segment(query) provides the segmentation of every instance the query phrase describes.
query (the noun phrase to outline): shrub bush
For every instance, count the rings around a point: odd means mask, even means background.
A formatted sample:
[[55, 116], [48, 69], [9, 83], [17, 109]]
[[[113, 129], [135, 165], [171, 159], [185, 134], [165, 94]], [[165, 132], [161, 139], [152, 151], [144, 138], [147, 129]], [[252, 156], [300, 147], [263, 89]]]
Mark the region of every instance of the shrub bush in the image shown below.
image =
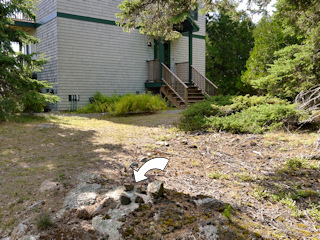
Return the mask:
[[244, 96], [239, 96], [233, 97], [231, 100], [232, 102], [233, 103], [228, 106], [228, 111], [231, 112], [238, 112], [249, 108], [255, 106], [263, 104], [282, 104], [286, 105], [290, 104], [290, 103], [286, 101], [275, 97], [265, 96], [252, 96], [246, 95]]
[[218, 106], [214, 104], [209, 100], [207, 100], [202, 102], [196, 103], [187, 108], [182, 114], [183, 115], [180, 121], [180, 128], [186, 131], [190, 131], [199, 130], [207, 127], [206, 124], [206, 117], [215, 116], [220, 116], [225, 115], [224, 111]]
[[289, 105], [281, 104], [263, 104], [256, 106], [250, 107], [240, 112], [235, 113], [228, 116], [220, 117], [213, 116], [206, 119], [207, 125], [214, 129], [219, 130], [223, 130], [235, 133], [262, 133], [266, 131], [274, 130], [282, 128], [284, 123], [289, 122], [296, 122], [299, 118], [299, 112], [295, 111], [295, 107], [293, 104]]
[[183, 116], [180, 121], [180, 127], [182, 130], [189, 131], [199, 130], [209, 128], [228, 131], [236, 133], [236, 132], [261, 133], [265, 131], [273, 130], [281, 128], [285, 122], [297, 123], [300, 117], [302, 117], [301, 113], [296, 110], [294, 105], [285, 100], [274, 97], [264, 96], [217, 96], [208, 98], [203, 102], [194, 104], [189, 107], [183, 112]]
[[231, 105], [233, 103], [232, 100], [235, 97], [231, 95], [217, 95], [219, 96], [214, 96], [206, 98], [206, 101], [208, 101], [212, 103], [213, 104], [220, 106]]

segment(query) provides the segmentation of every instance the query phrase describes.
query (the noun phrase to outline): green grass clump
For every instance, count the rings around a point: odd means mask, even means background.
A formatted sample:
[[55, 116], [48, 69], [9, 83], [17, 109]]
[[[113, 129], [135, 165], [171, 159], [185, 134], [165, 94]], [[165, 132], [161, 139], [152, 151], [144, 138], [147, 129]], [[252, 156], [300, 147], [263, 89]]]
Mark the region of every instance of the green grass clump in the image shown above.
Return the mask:
[[210, 172], [208, 175], [209, 178], [216, 179], [229, 179], [229, 176], [226, 174], [216, 171], [214, 172]]
[[40, 215], [39, 216], [36, 220], [36, 225], [39, 230], [44, 230], [49, 228], [50, 227], [54, 226], [54, 223], [48, 214], [44, 213]]
[[137, 95], [133, 94], [128, 94], [122, 97], [119, 101], [115, 103], [110, 105], [107, 110], [112, 114], [110, 115], [119, 116], [124, 115], [128, 113], [155, 112], [156, 111], [163, 110], [167, 108], [167, 104], [165, 100], [159, 95], [153, 95], [149, 93], [147, 94], [141, 94]]
[[167, 108], [167, 103], [160, 95], [144, 94], [137, 95], [128, 93], [122, 96], [115, 94], [111, 96], [106, 96], [98, 92], [91, 98], [91, 103], [79, 109], [77, 113], [100, 113], [109, 112], [115, 116], [120, 116], [129, 113], [152, 112], [165, 109]]

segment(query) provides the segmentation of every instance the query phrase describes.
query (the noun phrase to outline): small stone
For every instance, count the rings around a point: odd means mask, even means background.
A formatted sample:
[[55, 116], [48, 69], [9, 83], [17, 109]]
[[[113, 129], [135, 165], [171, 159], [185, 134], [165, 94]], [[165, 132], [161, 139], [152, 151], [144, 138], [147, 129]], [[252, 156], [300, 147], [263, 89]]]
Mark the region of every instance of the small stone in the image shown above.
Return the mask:
[[256, 146], [257, 144], [257, 143], [253, 141], [251, 142], [250, 143], [251, 146]]
[[37, 240], [38, 238], [38, 236], [23, 236], [23, 237], [18, 240]]
[[189, 142], [185, 139], [181, 140], [181, 143], [185, 145], [189, 144], [187, 143]]
[[141, 186], [142, 187], [137, 187], [136, 190], [136, 192], [142, 194], [146, 194], [147, 193], [145, 188]]
[[126, 191], [132, 191], [134, 189], [134, 185], [127, 183], [124, 184], [125, 190]]
[[158, 141], [154, 144], [158, 145], [163, 146], [169, 146], [169, 143], [166, 141]]
[[159, 181], [155, 181], [150, 183], [149, 182], [147, 189], [148, 194], [154, 198], [158, 198], [162, 196], [164, 192], [164, 190], [163, 183]]
[[198, 148], [197, 145], [193, 144], [194, 145], [189, 146], [189, 148]]
[[39, 191], [41, 192], [53, 190], [59, 190], [60, 188], [60, 184], [57, 182], [53, 182], [49, 180], [45, 180], [41, 185]]
[[148, 158], [146, 157], [141, 157], [143, 158], [139, 159], [139, 162], [143, 162], [144, 163], [148, 161]]
[[145, 203], [143, 198], [141, 196], [137, 196], [135, 199], [135, 203]]
[[126, 193], [122, 193], [120, 196], [120, 201], [122, 205], [128, 205], [132, 202], [131, 201], [130, 195], [129, 197]]
[[133, 169], [135, 169], [139, 167], [139, 164], [136, 162], [134, 162], [130, 164], [130, 167]]

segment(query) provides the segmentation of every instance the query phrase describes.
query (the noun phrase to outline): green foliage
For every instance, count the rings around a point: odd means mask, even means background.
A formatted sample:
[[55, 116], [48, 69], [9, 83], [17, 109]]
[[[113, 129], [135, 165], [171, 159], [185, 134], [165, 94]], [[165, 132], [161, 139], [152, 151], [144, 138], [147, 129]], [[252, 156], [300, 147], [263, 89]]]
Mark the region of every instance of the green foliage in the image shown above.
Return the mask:
[[[272, 63], [275, 59], [274, 53], [282, 48], [286, 46], [297, 42], [297, 39], [294, 37], [286, 36], [283, 32], [283, 27], [281, 26], [281, 22], [278, 18], [272, 17], [264, 16], [253, 31], [254, 43], [254, 47], [250, 53], [250, 56], [246, 64], [247, 70], [243, 73], [241, 77], [241, 81], [252, 86], [256, 87], [255, 81], [256, 82], [262, 77], [268, 76], [268, 65]], [[264, 92], [261, 89], [260, 92]]]
[[217, 105], [213, 104], [213, 102], [207, 100], [202, 102], [196, 103], [187, 108], [182, 114], [183, 114], [183, 116], [180, 121], [180, 128], [186, 131], [200, 130], [200, 129], [208, 127], [206, 122], [207, 122], [205, 117], [214, 116], [219, 116], [224, 115], [224, 111]]
[[27, 55], [21, 52], [15, 53], [12, 48], [11, 42], [17, 42], [20, 44], [36, 44], [38, 40], [28, 35], [20, 29], [9, 27], [13, 22], [9, 17], [16, 12], [20, 12], [34, 20], [36, 15], [34, 13], [36, 0], [20, 0], [18, 1], [6, 1], [0, 4], [0, 37], [1, 41], [0, 48], [0, 121], [3, 121], [11, 117], [20, 112], [37, 112], [42, 111], [47, 102], [53, 103], [59, 100], [57, 96], [41, 93], [40, 90], [44, 88], [52, 88], [50, 84], [32, 79], [32, 74], [41, 70], [46, 61], [43, 56], [37, 57], [38, 53], [34, 53]]
[[232, 98], [235, 96], [229, 95], [216, 95], [218, 96], [213, 96], [206, 98], [206, 101], [212, 102], [211, 103], [219, 106], [223, 106], [232, 104]]
[[[158, 39], [160, 37], [167, 41], [177, 39], [182, 35], [178, 32], [182, 29], [182, 24], [190, 14], [190, 10], [195, 9], [199, 6], [203, 9], [199, 10], [202, 15], [216, 10], [223, 9], [234, 12], [237, 7], [237, 2], [233, 0], [214, 1], [208, 0], [186, 0], [182, 1], [170, 0], [165, 1], [149, 0], [124, 0], [118, 7], [121, 12], [116, 14], [116, 17], [119, 18], [118, 25], [122, 26], [125, 32], [130, 32], [138, 28], [141, 33]], [[261, 8], [265, 7], [271, 1], [265, 0], [264, 1], [258, 0], [250, 0], [249, 3], [255, 3]], [[239, 15], [235, 13], [234, 15]]]
[[256, 80], [252, 85], [256, 88], [263, 89], [271, 95], [289, 99], [294, 99], [295, 97], [300, 91], [305, 90], [313, 86], [318, 83], [319, 79], [316, 75], [311, 72], [314, 70], [313, 62], [311, 60], [313, 53], [313, 51], [311, 47], [307, 45], [292, 45], [275, 52], [274, 56], [278, 58], [273, 62], [268, 70], [268, 75]]
[[259, 133], [266, 131], [281, 128], [284, 122], [291, 120], [294, 121], [301, 115], [295, 110], [295, 106], [284, 100], [278, 98], [266, 96], [252, 96], [246, 95], [244, 96], [218, 96], [209, 98], [202, 102], [194, 104], [189, 107], [183, 112], [183, 116], [180, 121], [180, 128], [186, 131], [200, 130], [207, 128], [212, 128], [218, 130], [224, 130], [234, 132], [254, 132]]
[[115, 16], [120, 19], [117, 23], [118, 25], [122, 26], [124, 31], [130, 32], [137, 28], [139, 28], [140, 33], [156, 38], [163, 37], [167, 41], [179, 38], [182, 34], [176, 29], [181, 29], [183, 23], [189, 15], [191, 9], [195, 9], [198, 5], [198, 0], [178, 1], [160, 1], [138, 0], [128, 1], [130, 0], [125, 0], [117, 7], [122, 11]]
[[207, 24], [206, 55], [206, 70], [208, 78], [214, 82], [219, 88], [219, 92], [222, 94], [235, 94], [248, 92], [251, 89], [245, 88], [241, 80], [241, 74], [246, 68], [246, 62], [249, 57], [249, 53], [254, 46], [252, 33], [254, 26], [250, 19], [246, 15], [242, 14], [235, 19], [232, 15], [232, 13], [225, 10], [220, 10], [218, 14], [211, 17]]
[[261, 104], [263, 105], [254, 106], [228, 116], [222, 117], [212, 117], [208, 118], [208, 125], [212, 128], [218, 130], [223, 130], [235, 133], [262, 133], [266, 131], [270, 131], [278, 129], [282, 127], [285, 122], [299, 118], [299, 115], [295, 109], [295, 105], [271, 104]]
[[227, 218], [231, 223], [232, 221], [232, 214], [231, 209], [232, 211], [231, 205], [230, 205], [226, 203], [225, 206], [226, 207], [222, 213], [223, 216]]
[[263, 19], [254, 32], [255, 42], [255, 46], [247, 63], [247, 70], [242, 77], [242, 81], [248, 83], [262, 93], [267, 93], [271, 95], [293, 100], [298, 92], [305, 90], [318, 83], [320, 74], [320, 56], [319, 52], [320, 42], [320, 25], [318, 24], [320, 20], [319, 9], [319, 1], [315, 0], [305, 1], [299, 1], [279, 0], [277, 3], [277, 10], [272, 18], [268, 19]]
[[119, 102], [121, 98], [121, 96], [117, 94], [116, 93], [111, 96], [103, 95], [102, 93], [98, 92], [94, 95], [93, 96], [92, 101], [94, 102], [110, 104], [117, 102]]
[[229, 179], [228, 175], [220, 172], [218, 171], [214, 171], [216, 172], [210, 172], [208, 175], [209, 178], [216, 179]]
[[247, 95], [243, 96], [238, 96], [231, 98], [232, 104], [226, 108], [230, 109], [228, 110], [234, 112], [238, 112], [249, 108], [255, 106], [257, 106], [263, 104], [282, 104], [287, 105], [290, 103], [285, 100], [280, 99], [275, 97], [265, 96], [252, 96]]
[[40, 215], [39, 215], [37, 219], [36, 220], [36, 225], [39, 230], [44, 230], [49, 228], [50, 227], [54, 226], [54, 223], [50, 217], [49, 214], [45, 213]]
[[77, 113], [99, 113], [110, 112], [111, 115], [117, 116], [124, 115], [128, 113], [154, 112], [156, 111], [163, 110], [167, 108], [167, 103], [160, 95], [144, 94], [134, 95], [136, 94], [126, 94], [122, 96], [115, 94], [111, 96], [107, 96], [97, 92], [93, 97], [91, 103], [79, 109]]
[[85, 106], [79, 109], [78, 108], [78, 113], [104, 113], [108, 111], [108, 107], [113, 104], [120, 101], [121, 97], [121, 96], [117, 94], [113, 94], [112, 96], [103, 95], [102, 93], [98, 92], [97, 93], [93, 95], [91, 102]]
[[108, 111], [113, 115], [115, 116], [119, 116], [124, 115], [128, 113], [154, 112], [156, 111], [163, 110], [167, 108], [167, 104], [165, 100], [159, 95], [153, 95], [149, 93], [147, 94], [138, 94], [140, 95], [130, 94], [124, 95], [119, 101], [113, 104], [108, 107]]

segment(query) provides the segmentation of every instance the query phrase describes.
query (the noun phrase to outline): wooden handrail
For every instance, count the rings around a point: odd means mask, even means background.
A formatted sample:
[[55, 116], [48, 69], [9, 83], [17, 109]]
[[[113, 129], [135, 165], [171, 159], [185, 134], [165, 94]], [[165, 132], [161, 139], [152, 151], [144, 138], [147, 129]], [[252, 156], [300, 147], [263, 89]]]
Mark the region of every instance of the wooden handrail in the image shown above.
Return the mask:
[[208, 84], [210, 84], [217, 89], [219, 88], [207, 78], [195, 68], [196, 67], [190, 66], [199, 74], [208, 82], [210, 83]]
[[186, 106], [188, 102], [188, 86], [178, 77], [163, 63], [162, 64], [162, 79], [163, 81], [183, 102], [184, 102]]
[[185, 100], [175, 91], [173, 87], [169, 86], [171, 85], [167, 83], [169, 82], [166, 82], [162, 77], [162, 80], [175, 94], [179, 97], [181, 101], [185, 102]]
[[[214, 84], [207, 78], [196, 69], [195, 67], [191, 66], [192, 74], [192, 81], [204, 94], [208, 96], [208, 97], [213, 95], [217, 95], [218, 91], [218, 87]], [[194, 77], [194, 73], [195, 73], [201, 78], [199, 79], [201, 80], [197, 81], [196, 77]], [[211, 93], [213, 90], [213, 94], [211, 94]], [[210, 91], [211, 89], [212, 91]]]
[[162, 65], [164, 67], [165, 67], [168, 72], [176, 78], [176, 80], [177, 80], [186, 88], [188, 88], [188, 86], [173, 73], [163, 62]]

